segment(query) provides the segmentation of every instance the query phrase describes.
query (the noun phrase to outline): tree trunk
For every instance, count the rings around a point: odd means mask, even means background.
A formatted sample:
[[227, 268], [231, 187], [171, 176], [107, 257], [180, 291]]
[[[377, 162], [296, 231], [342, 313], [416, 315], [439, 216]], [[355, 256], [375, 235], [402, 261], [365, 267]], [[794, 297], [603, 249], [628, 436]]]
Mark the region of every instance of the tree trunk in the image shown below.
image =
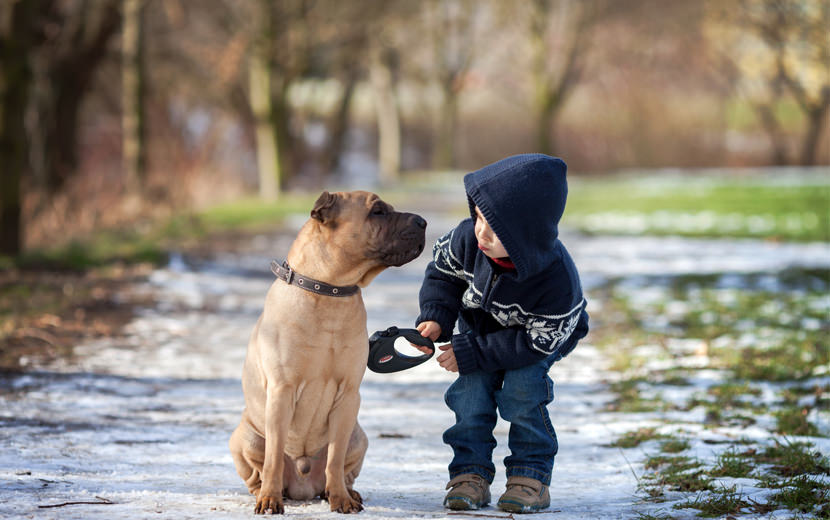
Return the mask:
[[761, 122], [771, 142], [772, 151], [770, 159], [773, 165], [783, 165], [788, 164], [788, 156], [786, 148], [786, 139], [781, 130], [780, 125], [776, 118], [772, 107], [777, 103], [777, 98], [772, 104], [760, 103], [756, 103], [756, 110], [761, 120]]
[[350, 67], [346, 73], [344, 81], [343, 90], [338, 108], [329, 125], [329, 129], [328, 133], [330, 137], [323, 164], [326, 173], [335, 173], [338, 169], [340, 165], [342, 153], [345, 146], [345, 139], [349, 124], [349, 114], [351, 102], [358, 78], [358, 71], [357, 67]]
[[105, 57], [110, 40], [120, 28], [121, 17], [118, 0], [111, 0], [107, 2], [94, 2], [86, 4], [83, 12], [76, 15], [80, 21], [74, 29], [61, 44], [69, 48], [58, 49], [62, 55], [49, 65], [43, 88], [46, 93], [44, 97], [47, 106], [41, 106], [43, 126], [43, 150], [37, 150], [45, 158], [44, 184], [50, 193], [57, 192], [75, 171], [78, 163], [78, 140], [79, 136], [78, 121], [82, 104], [90, 89], [94, 74]]
[[31, 82], [31, 72], [28, 59], [32, 42], [31, 31], [35, 7], [33, 2], [16, 2], [0, 5], [0, 255], [18, 255], [23, 249], [22, 198], [21, 183], [28, 170], [28, 154], [29, 150], [24, 123], [24, 118]]
[[250, 103], [255, 122], [255, 133], [258, 171], [259, 175], [259, 194], [262, 199], [273, 200], [278, 197], [281, 180], [281, 172], [278, 149], [278, 142], [271, 101], [270, 72], [267, 63], [267, 57], [263, 55], [263, 48], [255, 46], [249, 64], [249, 75]]
[[[592, 4], [584, 1], [578, 2], [568, 0], [557, 2], [558, 10], [554, 13], [554, 4], [548, 0], [534, 0], [533, 5], [534, 9], [529, 24], [529, 32], [532, 48], [532, 71], [533, 105], [536, 112], [537, 130], [537, 146], [539, 152], [549, 154], [557, 153], [554, 142], [555, 136], [554, 128], [559, 114], [568, 96], [579, 82], [582, 71], [582, 55], [594, 13]], [[549, 40], [552, 33], [563, 39], [562, 52], [553, 52], [549, 47]], [[559, 25], [556, 28], [550, 25], [555, 22]], [[555, 57], [561, 60], [552, 64]]]
[[122, 36], [122, 152], [127, 190], [131, 193], [138, 193], [144, 187], [146, 162], [145, 143], [144, 94], [145, 72], [143, 54], [143, 22], [144, 0], [123, 0], [124, 20]]
[[537, 100], [537, 126], [536, 151], [543, 154], [552, 155], [555, 148], [553, 133], [553, 127], [555, 123], [554, 111], [555, 103], [549, 96], [549, 94], [541, 94], [542, 98]]
[[303, 138], [296, 138], [291, 127], [292, 111], [288, 98], [289, 82], [273, 66], [270, 71], [272, 118], [277, 144], [277, 160], [280, 173], [280, 178], [277, 189], [282, 190], [295, 176], [298, 166], [302, 164], [302, 159], [305, 155]]
[[436, 168], [443, 169], [450, 169], [455, 167], [456, 163], [456, 153], [455, 140], [458, 116], [458, 107], [459, 103], [458, 94], [454, 88], [451, 80], [442, 85], [442, 98], [441, 112], [439, 115], [439, 123], [437, 141], [433, 164]]
[[399, 179], [401, 150], [400, 123], [397, 102], [394, 90], [393, 75], [388, 54], [390, 50], [383, 48], [377, 41], [370, 50], [370, 79], [374, 92], [379, 140], [379, 161], [380, 181], [383, 186], [395, 183]]
[[806, 114], [808, 121], [808, 129], [804, 140], [801, 158], [801, 164], [807, 166], [811, 166], [816, 164], [820, 139], [823, 131], [826, 131], [827, 125], [828, 112], [830, 112], [830, 87], [824, 87], [817, 105], [814, 105]]

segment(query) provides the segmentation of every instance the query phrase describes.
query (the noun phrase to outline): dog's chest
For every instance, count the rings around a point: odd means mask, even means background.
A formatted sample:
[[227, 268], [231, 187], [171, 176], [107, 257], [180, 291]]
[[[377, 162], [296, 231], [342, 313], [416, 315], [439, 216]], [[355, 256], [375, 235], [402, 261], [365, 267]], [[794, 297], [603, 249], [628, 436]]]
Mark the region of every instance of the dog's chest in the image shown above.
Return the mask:
[[294, 414], [286, 447], [286, 453], [294, 458], [304, 455], [311, 456], [328, 443], [329, 437], [329, 417], [333, 409], [338, 406], [347, 392], [358, 392], [352, 385], [330, 379], [321, 379], [301, 383], [295, 391], [294, 396]]

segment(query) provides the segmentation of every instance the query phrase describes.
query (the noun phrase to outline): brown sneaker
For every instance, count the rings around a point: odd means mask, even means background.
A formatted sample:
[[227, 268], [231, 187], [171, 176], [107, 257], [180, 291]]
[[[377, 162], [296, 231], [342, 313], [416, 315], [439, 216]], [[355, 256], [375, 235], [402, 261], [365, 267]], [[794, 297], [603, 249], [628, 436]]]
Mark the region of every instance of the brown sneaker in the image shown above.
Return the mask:
[[514, 513], [528, 513], [537, 512], [550, 506], [549, 486], [543, 485], [540, 481], [527, 477], [513, 476], [508, 478], [505, 492], [500, 498], [497, 505], [501, 510]]
[[446, 489], [450, 490], [446, 496], [443, 503], [445, 507], [455, 510], [476, 510], [489, 504], [491, 496], [489, 489], [489, 483], [479, 475], [468, 473], [459, 475], [454, 478], [447, 484]]

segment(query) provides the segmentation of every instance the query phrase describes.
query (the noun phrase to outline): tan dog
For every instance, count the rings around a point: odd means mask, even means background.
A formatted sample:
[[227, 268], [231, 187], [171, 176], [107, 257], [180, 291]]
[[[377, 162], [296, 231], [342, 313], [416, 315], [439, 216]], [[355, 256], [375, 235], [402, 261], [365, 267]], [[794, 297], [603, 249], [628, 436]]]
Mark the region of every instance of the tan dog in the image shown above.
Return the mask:
[[360, 399], [358, 390], [366, 368], [368, 353], [366, 313], [360, 290], [387, 267], [404, 265], [423, 251], [426, 222], [417, 215], [397, 212], [373, 193], [359, 192], [322, 193], [286, 256], [292, 272], [277, 269], [278, 277], [267, 294], [264, 310], [251, 334], [242, 379], [246, 407], [229, 443], [237, 470], [251, 493], [257, 496], [255, 513], [284, 513], [283, 497], [302, 500], [326, 496], [333, 512], [352, 513], [362, 510], [362, 498], [351, 488], [360, 470], [369, 441], [357, 422]]

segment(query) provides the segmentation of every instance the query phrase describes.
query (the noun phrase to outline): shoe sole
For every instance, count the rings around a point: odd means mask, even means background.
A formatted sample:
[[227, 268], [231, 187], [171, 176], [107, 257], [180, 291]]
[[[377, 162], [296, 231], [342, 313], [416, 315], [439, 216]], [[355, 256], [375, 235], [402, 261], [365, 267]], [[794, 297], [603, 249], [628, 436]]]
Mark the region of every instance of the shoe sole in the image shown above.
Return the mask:
[[488, 503], [483, 503], [479, 504], [475, 503], [468, 498], [464, 497], [447, 497], [444, 502], [444, 506], [450, 509], [455, 510], [477, 510], [481, 507], [486, 506]]
[[548, 508], [551, 504], [533, 505], [529, 505], [511, 501], [499, 501], [497, 505], [498, 508], [506, 512], [515, 513], [536, 513]]

